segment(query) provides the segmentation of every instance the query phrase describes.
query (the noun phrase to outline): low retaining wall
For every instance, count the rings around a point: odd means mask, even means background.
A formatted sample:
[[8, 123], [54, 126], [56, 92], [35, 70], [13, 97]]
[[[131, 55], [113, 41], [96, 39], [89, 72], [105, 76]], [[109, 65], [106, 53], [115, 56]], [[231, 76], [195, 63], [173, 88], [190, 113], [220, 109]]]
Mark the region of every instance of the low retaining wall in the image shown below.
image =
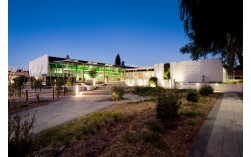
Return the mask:
[[[214, 83], [210, 83], [208, 84], [212, 85], [215, 90], [215, 91], [230, 92], [243, 92], [243, 84], [222, 84]], [[175, 86], [176, 88], [181, 89], [199, 89], [202, 84], [200, 83], [176, 83]]]
[[[198, 89], [201, 87], [202, 83], [174, 83], [174, 80], [162, 80], [158, 79], [158, 86], [166, 88], [186, 89]], [[230, 92], [243, 92], [243, 84], [230, 84], [212, 83], [207, 83], [211, 85], [212, 85], [215, 90], [215, 91]], [[125, 85], [130, 86], [149, 86], [149, 80], [147, 79], [126, 79], [125, 81]]]
[[125, 81], [125, 85], [130, 86], [149, 86], [149, 80], [147, 79], [126, 79]]
[[[149, 86], [149, 80], [147, 79], [126, 79], [125, 81], [125, 85], [130, 86]], [[158, 86], [166, 88], [171, 88], [172, 86], [171, 81], [162, 79], [161, 81], [159, 78], [157, 82]]]

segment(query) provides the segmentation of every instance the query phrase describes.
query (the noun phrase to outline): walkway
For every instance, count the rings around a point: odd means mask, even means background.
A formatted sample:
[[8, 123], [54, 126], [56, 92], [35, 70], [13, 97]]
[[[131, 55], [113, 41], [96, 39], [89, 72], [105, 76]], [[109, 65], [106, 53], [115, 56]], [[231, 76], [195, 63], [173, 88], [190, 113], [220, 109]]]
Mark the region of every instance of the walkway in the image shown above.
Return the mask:
[[104, 99], [107, 99], [112, 97], [109, 95], [90, 95], [74, 96], [70, 96], [62, 97], [61, 96], [60, 101], [56, 101], [44, 106], [42, 106], [25, 111], [21, 112], [20, 115], [23, 116], [30, 115], [30, 117], [36, 112], [35, 117], [36, 115], [36, 119], [32, 133], [36, 133], [45, 129], [57, 126], [58, 125], [62, 124], [82, 116], [101, 109], [116, 103], [123, 103], [133, 101], [137, 101], [144, 100], [144, 98], [131, 94], [126, 94], [123, 96], [129, 100], [115, 101], [104, 101]]
[[223, 98], [218, 100], [216, 104], [210, 113], [207, 119], [203, 125], [193, 145], [188, 154], [188, 157], [243, 157], [243, 103], [239, 96], [235, 93], [224, 93]]

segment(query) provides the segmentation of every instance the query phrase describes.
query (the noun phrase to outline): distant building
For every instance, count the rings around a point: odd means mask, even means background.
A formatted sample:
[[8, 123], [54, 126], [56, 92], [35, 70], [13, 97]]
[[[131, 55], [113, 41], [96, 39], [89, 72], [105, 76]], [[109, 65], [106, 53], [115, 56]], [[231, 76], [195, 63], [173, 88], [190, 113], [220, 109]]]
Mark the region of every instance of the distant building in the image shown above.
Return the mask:
[[8, 71], [8, 81], [9, 83], [13, 83], [13, 79], [17, 77], [23, 76], [27, 78], [29, 77], [29, 72], [27, 71], [20, 71], [22, 70], [16, 72]]

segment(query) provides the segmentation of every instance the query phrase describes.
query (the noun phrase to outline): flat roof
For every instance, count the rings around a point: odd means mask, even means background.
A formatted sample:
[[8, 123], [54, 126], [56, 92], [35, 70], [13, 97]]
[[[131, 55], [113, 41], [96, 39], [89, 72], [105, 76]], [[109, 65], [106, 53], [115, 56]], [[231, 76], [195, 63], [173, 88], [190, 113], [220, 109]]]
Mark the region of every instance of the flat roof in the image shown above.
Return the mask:
[[115, 67], [126, 68], [132, 68], [134, 67], [124, 66], [111, 64], [98, 62], [90, 61], [81, 60], [75, 59], [70, 59], [59, 57], [49, 56], [49, 62], [60, 63], [68, 63], [81, 64], [90, 65], [105, 66]]
[[147, 66], [143, 67], [138, 67], [132, 68], [128, 68], [125, 70], [147, 70], [145, 71], [152, 69], [154, 69], [154, 66]]

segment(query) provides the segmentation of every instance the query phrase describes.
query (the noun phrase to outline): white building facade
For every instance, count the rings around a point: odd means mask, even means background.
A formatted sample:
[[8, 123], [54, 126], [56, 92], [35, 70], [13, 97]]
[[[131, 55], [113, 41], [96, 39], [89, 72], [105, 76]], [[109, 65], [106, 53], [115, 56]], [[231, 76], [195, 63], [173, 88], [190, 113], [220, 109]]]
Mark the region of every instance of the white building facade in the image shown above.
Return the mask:
[[[182, 83], [189, 83], [210, 82], [208, 83], [213, 82], [221, 83], [224, 81], [225, 71], [222, 64], [220, 59], [211, 59], [207, 60], [190, 61], [176, 62], [170, 62], [170, 79], [165, 81], [164, 76], [164, 63], [154, 64], [154, 66], [153, 67], [141, 68], [127, 69], [126, 71], [126, 75], [129, 76], [133, 76], [131, 77], [126, 77], [125, 82], [126, 85], [131, 86], [149, 86], [149, 82], [150, 77], [154, 76], [158, 78], [158, 86], [160, 86], [166, 88], [174, 88], [175, 82]], [[135, 73], [136, 74], [140, 72], [142, 76], [146, 75], [148, 72], [149, 74], [149, 68], [152, 72], [153, 73], [151, 75], [147, 75], [149, 77], [140, 77], [142, 78], [135, 77]]]

